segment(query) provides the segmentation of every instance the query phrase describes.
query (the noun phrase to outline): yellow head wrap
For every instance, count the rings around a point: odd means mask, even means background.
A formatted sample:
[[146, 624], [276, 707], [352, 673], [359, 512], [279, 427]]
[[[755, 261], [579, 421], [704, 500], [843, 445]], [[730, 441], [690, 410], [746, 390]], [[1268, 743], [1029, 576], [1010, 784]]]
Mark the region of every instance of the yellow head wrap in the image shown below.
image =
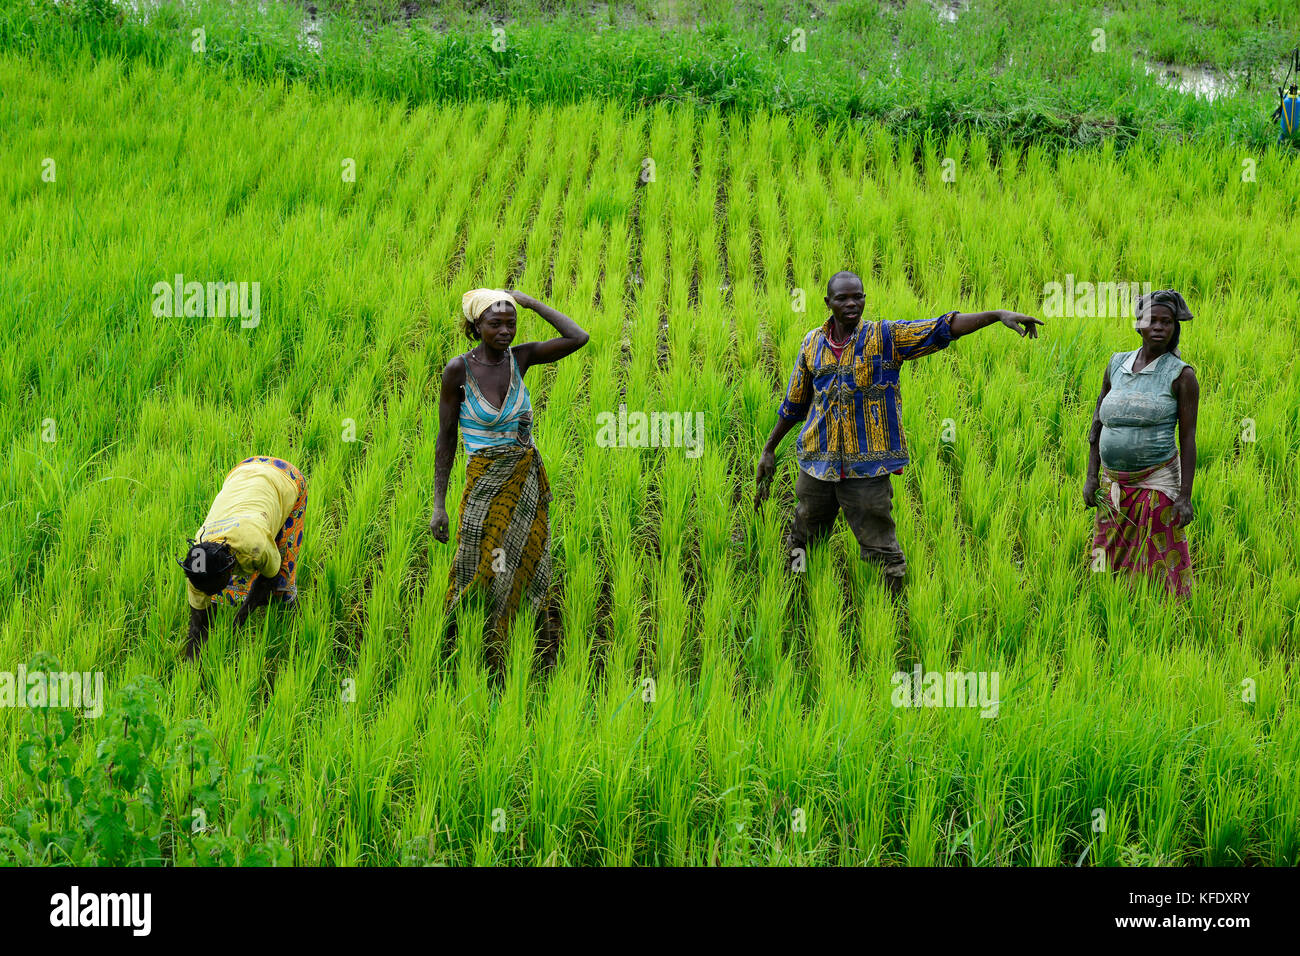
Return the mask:
[[518, 306], [512, 296], [507, 291], [479, 288], [464, 293], [462, 300], [462, 308], [465, 319], [471, 323], [476, 322], [483, 312], [495, 303], [501, 301], [508, 301]]

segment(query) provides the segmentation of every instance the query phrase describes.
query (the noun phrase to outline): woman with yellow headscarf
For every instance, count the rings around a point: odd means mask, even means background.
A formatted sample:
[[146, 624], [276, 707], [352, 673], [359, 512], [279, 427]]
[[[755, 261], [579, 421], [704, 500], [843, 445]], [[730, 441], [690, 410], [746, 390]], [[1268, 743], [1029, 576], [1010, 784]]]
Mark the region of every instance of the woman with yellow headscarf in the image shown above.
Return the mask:
[[[449, 616], [463, 595], [472, 591], [484, 591], [489, 599], [489, 632], [494, 638], [502, 636], [510, 620], [523, 603], [539, 612], [548, 592], [550, 574], [549, 484], [543, 463], [532, 439], [532, 407], [523, 376], [530, 367], [560, 360], [585, 345], [590, 337], [572, 319], [522, 292], [477, 288], [462, 297], [463, 331], [475, 346], [450, 361], [443, 371], [439, 410], [440, 423], [435, 452], [435, 507], [429, 526], [436, 540], [447, 543], [450, 523], [445, 506], [446, 488], [455, 456], [458, 428], [463, 438], [467, 457], [465, 484], [459, 510], [458, 542], [446, 598]], [[519, 307], [531, 309], [555, 327], [560, 337], [514, 345]]]

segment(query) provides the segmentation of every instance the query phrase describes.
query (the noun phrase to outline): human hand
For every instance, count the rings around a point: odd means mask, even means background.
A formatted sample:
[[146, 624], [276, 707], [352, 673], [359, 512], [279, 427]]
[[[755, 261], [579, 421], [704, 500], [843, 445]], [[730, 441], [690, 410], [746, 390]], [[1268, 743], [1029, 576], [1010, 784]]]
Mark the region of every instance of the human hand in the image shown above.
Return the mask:
[[1097, 507], [1097, 494], [1101, 485], [1097, 478], [1090, 478], [1086, 480], [1083, 490], [1083, 497], [1085, 508], [1092, 508]]
[[775, 473], [775, 457], [772, 451], [765, 448], [760, 455], [756, 474], [755, 510], [757, 510], [769, 495], [771, 481]]
[[527, 294], [517, 290], [506, 290], [516, 302], [517, 306], [534, 310], [539, 301]]
[[1038, 338], [1038, 327], [1044, 324], [1040, 319], [1012, 311], [1002, 310], [1000, 317], [1001, 323], [1012, 329], [1024, 338], [1027, 333], [1029, 338]]
[[430, 530], [436, 540], [442, 543], [447, 543], [449, 539], [449, 518], [444, 508], [440, 507], [436, 507], [429, 523]]

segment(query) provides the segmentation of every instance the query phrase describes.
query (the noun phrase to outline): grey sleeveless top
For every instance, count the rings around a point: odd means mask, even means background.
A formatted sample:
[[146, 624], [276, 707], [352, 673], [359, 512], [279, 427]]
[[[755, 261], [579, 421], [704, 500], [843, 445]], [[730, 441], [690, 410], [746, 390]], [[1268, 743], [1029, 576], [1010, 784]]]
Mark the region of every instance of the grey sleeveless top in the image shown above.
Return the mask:
[[1188, 364], [1168, 351], [1136, 373], [1131, 369], [1139, 350], [1113, 354], [1108, 367], [1111, 386], [1099, 409], [1102, 426], [1099, 449], [1102, 464], [1113, 471], [1135, 471], [1161, 464], [1177, 454], [1175, 435], [1178, 417], [1178, 401], [1173, 389], [1173, 382]]

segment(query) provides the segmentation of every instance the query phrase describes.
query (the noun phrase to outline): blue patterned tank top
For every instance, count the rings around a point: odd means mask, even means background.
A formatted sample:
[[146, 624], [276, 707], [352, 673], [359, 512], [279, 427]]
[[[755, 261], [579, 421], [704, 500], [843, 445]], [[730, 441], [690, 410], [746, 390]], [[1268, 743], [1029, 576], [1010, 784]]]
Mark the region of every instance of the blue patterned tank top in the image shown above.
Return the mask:
[[464, 357], [466, 372], [465, 399], [461, 402], [459, 424], [467, 455], [472, 455], [488, 448], [512, 445], [528, 446], [532, 444], [532, 412], [530, 396], [512, 351], [507, 348], [511, 371], [510, 383], [500, 408], [493, 405], [485, 397], [473, 373], [468, 352]]

